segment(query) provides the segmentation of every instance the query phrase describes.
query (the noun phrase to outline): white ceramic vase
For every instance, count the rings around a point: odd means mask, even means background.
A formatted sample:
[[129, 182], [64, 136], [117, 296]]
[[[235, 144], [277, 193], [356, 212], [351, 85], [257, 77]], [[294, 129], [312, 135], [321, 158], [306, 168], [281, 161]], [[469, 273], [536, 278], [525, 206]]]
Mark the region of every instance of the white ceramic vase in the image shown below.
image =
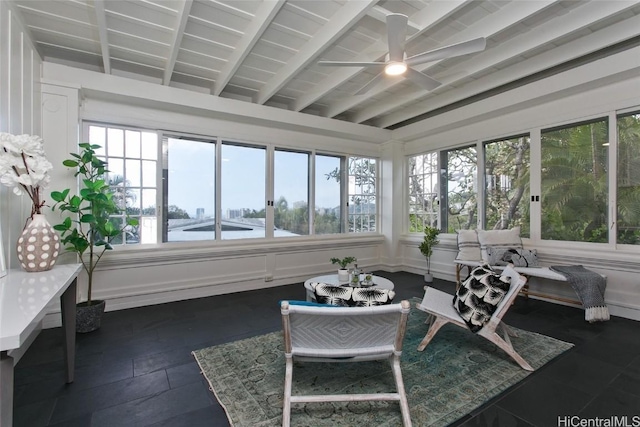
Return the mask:
[[349, 271], [346, 269], [339, 269], [338, 272], [338, 280], [340, 284], [347, 283], [349, 283]]
[[53, 228], [48, 222], [45, 216], [41, 214], [34, 214], [32, 220], [25, 228], [18, 239], [16, 248], [18, 259], [22, 268], [28, 272], [37, 272], [49, 270], [55, 265], [60, 251], [60, 238]]

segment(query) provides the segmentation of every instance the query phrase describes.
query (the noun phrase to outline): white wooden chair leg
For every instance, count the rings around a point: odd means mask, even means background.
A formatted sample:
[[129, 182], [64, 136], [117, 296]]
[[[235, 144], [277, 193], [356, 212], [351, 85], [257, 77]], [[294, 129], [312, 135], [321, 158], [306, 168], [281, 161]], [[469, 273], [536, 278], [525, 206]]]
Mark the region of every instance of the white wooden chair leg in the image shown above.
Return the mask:
[[431, 325], [427, 333], [424, 338], [419, 345], [417, 349], [419, 351], [423, 351], [424, 349], [432, 339], [441, 327], [445, 325], [448, 321], [444, 319], [436, 317], [434, 321]]
[[534, 371], [530, 364], [515, 351], [510, 343], [508, 343], [500, 337], [497, 333], [493, 332], [493, 333], [485, 337], [495, 344], [507, 353], [511, 357], [524, 369], [530, 371]]
[[290, 356], [285, 358], [286, 359], [285, 376], [284, 392], [283, 399], [283, 410], [282, 427], [290, 427], [291, 407], [292, 378], [293, 366], [292, 357]]
[[399, 401], [403, 422], [403, 427], [410, 427], [412, 426], [410, 417], [410, 413], [409, 409], [408, 402], [405, 390], [401, 371], [400, 366], [400, 358], [395, 355], [390, 358], [394, 379], [396, 384], [396, 389], [398, 393], [399, 397]]

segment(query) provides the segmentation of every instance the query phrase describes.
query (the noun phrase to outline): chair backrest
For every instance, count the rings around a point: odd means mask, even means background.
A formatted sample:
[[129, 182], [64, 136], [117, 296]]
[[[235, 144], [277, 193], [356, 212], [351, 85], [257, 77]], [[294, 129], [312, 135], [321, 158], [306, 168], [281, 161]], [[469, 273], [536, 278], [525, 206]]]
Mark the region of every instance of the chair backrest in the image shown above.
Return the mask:
[[281, 309], [285, 339], [285, 354], [296, 356], [334, 358], [365, 356], [388, 356], [394, 353], [400, 356], [410, 306], [408, 300], [395, 304], [367, 307], [320, 307], [291, 305], [286, 301], [281, 301]]
[[501, 276], [505, 276], [510, 277], [511, 285], [509, 291], [505, 295], [501, 302], [497, 306], [492, 318], [501, 319], [507, 311], [522, 288], [527, 283], [527, 278], [521, 275], [514, 269], [512, 265], [508, 265], [501, 273]]

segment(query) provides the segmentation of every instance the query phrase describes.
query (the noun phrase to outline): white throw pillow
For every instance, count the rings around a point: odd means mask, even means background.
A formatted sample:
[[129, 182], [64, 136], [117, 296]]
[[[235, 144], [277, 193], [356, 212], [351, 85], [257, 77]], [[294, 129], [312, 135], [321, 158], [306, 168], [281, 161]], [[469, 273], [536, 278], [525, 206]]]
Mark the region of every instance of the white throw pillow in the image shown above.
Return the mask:
[[458, 253], [456, 259], [466, 261], [479, 261], [483, 258], [481, 257], [480, 244], [478, 238], [478, 233], [474, 230], [456, 230], [457, 236]]
[[482, 259], [483, 261], [488, 262], [490, 261], [487, 249], [488, 247], [505, 249], [508, 248], [523, 249], [522, 241], [520, 237], [520, 226], [511, 229], [503, 230], [477, 230], [478, 237]]

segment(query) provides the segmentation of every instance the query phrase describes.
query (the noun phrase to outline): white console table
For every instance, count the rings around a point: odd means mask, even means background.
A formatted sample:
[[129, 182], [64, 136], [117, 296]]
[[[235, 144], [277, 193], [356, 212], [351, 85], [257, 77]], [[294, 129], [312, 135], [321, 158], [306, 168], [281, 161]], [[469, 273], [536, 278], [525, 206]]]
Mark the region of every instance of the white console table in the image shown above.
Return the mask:
[[67, 265], [57, 265], [52, 269], [44, 272], [30, 273], [16, 269], [9, 270], [5, 277], [0, 278], [0, 427], [12, 427], [13, 419], [14, 361], [8, 352], [22, 347], [33, 332], [40, 327], [40, 323], [46, 314], [48, 304], [56, 298], [60, 298], [67, 379], [68, 383], [73, 382], [74, 376], [75, 348], [76, 298], [77, 277], [81, 269], [81, 264], [69, 264]]

